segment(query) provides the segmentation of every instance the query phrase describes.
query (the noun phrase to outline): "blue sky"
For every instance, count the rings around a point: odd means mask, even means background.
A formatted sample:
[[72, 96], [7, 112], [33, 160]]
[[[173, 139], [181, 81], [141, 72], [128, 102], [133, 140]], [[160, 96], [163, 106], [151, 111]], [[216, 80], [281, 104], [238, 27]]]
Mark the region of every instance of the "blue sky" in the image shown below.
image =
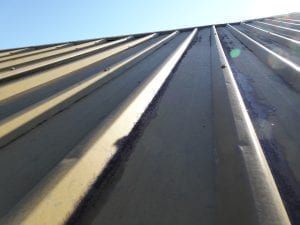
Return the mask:
[[300, 11], [300, 0], [286, 0], [282, 1], [266, 0], [186, 0], [174, 0], [170, 1], [156, 0], [126, 0], [121, 1], [101, 0], [9, 0], [1, 0], [0, 7], [0, 24], [1, 28], [0, 39], [0, 49], [67, 41], [117, 35], [169, 29], [192, 26], [196, 26], [219, 23], [230, 22], [259, 17], [268, 16], [292, 12]]

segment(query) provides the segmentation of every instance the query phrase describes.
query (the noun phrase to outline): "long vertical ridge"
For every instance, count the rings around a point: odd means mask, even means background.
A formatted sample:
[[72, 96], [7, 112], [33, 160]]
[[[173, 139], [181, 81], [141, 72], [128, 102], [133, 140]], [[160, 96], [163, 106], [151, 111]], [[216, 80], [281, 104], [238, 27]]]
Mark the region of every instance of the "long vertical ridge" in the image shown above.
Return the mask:
[[[181, 58], [195, 36], [197, 29], [194, 29], [184, 41], [147, 80], [142, 84], [123, 103], [104, 123], [105, 124], [97, 128], [84, 140], [70, 152], [62, 162], [53, 169], [50, 173], [23, 201], [4, 218], [0, 220], [0, 224], [16, 224], [21, 223], [25, 225], [43, 224], [47, 225], [62, 224], [67, 220], [70, 215], [76, 208], [81, 200], [104, 169], [117, 150], [116, 144], [118, 140], [128, 135], [165, 81]], [[84, 150], [84, 156], [79, 159], [74, 161], [68, 166], [66, 163], [73, 153]], [[65, 169], [65, 176], [59, 176], [62, 165]], [[84, 176], [78, 176], [84, 172]], [[57, 185], [53, 186], [54, 182]], [[98, 157], [100, 153], [101, 157]]]
[[[277, 188], [269, 167], [257, 137], [234, 77], [224, 52], [215, 27], [213, 26], [212, 30], [217, 51], [219, 66], [215, 65], [213, 71], [213, 79], [215, 106], [217, 110], [217, 118], [220, 114], [219, 108], [223, 106], [230, 109], [224, 110], [222, 118], [223, 122], [217, 119], [216, 124], [217, 140], [219, 136], [216, 148], [220, 163], [223, 167], [219, 169], [222, 176], [220, 185], [226, 189], [223, 197], [219, 197], [224, 201], [219, 217], [220, 223], [224, 222], [228, 224], [250, 224], [273, 225], [288, 225], [290, 222]], [[243, 217], [237, 218], [234, 211], [237, 206]], [[233, 172], [239, 174], [239, 177], [231, 177], [230, 171], [234, 171], [236, 169], [242, 170]], [[242, 199], [248, 199], [248, 206], [241, 203]], [[239, 194], [232, 199], [232, 194], [239, 189]], [[254, 204], [251, 207], [251, 198]], [[226, 133], [226, 137], [221, 137]], [[248, 182], [249, 186], [245, 186]], [[229, 159], [230, 155], [233, 158]]]

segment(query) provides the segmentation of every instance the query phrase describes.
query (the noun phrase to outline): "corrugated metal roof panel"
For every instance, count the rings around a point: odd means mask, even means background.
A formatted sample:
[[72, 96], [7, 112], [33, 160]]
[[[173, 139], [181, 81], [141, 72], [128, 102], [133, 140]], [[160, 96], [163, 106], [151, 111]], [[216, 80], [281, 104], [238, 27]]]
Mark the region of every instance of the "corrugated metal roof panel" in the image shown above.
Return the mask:
[[300, 100], [299, 96], [300, 84], [300, 49], [298, 20], [300, 15], [295, 13], [290, 15], [232, 24], [183, 29], [111, 38], [98, 39], [1, 51], [0, 60], [0, 167], [0, 212], [1, 224], [195, 224], [299, 224], [300, 180], [299, 155], [300, 139]]

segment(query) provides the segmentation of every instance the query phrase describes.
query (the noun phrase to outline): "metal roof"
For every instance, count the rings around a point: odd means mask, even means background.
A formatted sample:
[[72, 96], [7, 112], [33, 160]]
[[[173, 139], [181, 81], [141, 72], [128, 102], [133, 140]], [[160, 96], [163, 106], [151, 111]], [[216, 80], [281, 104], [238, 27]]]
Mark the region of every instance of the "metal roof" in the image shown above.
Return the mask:
[[0, 51], [0, 224], [137, 224], [233, 224], [253, 225], [300, 224], [300, 137], [300, 71], [300, 13], [295, 13], [237, 23], [215, 25], [116, 37], [102, 38], [5, 50]]

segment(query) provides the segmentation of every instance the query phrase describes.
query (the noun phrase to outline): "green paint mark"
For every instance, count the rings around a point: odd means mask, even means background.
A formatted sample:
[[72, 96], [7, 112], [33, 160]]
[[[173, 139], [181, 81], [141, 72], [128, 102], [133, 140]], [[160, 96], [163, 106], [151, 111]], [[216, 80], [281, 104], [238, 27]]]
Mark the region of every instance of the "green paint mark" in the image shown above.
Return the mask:
[[241, 52], [240, 50], [241, 49], [235, 48], [231, 50], [230, 53], [231, 58], [235, 58], [239, 56]]

